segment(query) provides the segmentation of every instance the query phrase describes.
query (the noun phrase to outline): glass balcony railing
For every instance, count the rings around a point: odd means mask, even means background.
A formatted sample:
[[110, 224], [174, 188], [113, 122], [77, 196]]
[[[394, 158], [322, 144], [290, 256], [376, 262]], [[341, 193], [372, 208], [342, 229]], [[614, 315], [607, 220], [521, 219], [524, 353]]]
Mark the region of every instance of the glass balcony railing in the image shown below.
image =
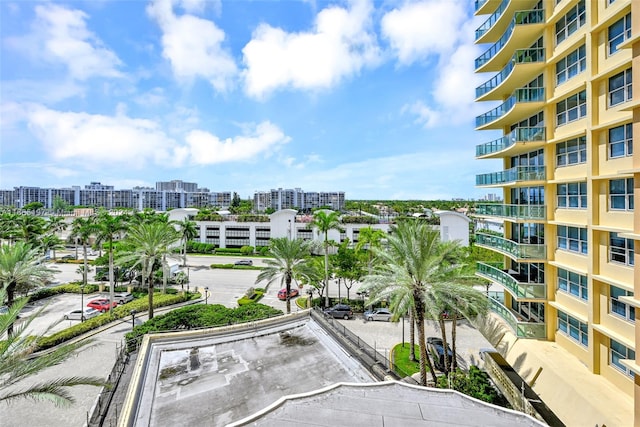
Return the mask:
[[486, 125], [504, 116], [515, 107], [517, 103], [539, 102], [543, 102], [545, 97], [545, 92], [544, 88], [518, 88], [504, 103], [492, 110], [480, 116], [476, 116], [476, 128]]
[[517, 11], [514, 15], [514, 17], [509, 25], [500, 39], [479, 57], [475, 61], [475, 69], [477, 70], [491, 60], [506, 44], [510, 38], [514, 30], [517, 25], [523, 25], [544, 23], [545, 16], [544, 9], [537, 9], [535, 10]]
[[520, 243], [498, 236], [481, 233], [476, 233], [476, 243], [504, 254], [514, 259], [541, 260], [546, 259], [546, 246], [543, 244], [532, 244]]
[[518, 49], [508, 63], [501, 71], [488, 81], [476, 88], [476, 98], [478, 98], [498, 87], [512, 72], [516, 65], [528, 63], [544, 62], [544, 48], [535, 48], [531, 49]]
[[546, 174], [545, 166], [519, 166], [507, 170], [494, 173], [476, 175], [476, 186], [481, 186], [500, 185], [518, 182], [531, 181], [540, 181], [545, 180]]
[[487, 143], [476, 146], [476, 157], [480, 157], [486, 155], [502, 151], [511, 146], [517, 143], [539, 142], [546, 140], [546, 131], [544, 127], [521, 127], [515, 129], [502, 137]]
[[[502, 0], [501, 3], [493, 14], [476, 30], [475, 35], [475, 40], [477, 40], [485, 33], [489, 30], [500, 17], [507, 6], [511, 0]], [[478, 9], [476, 5], [476, 12]]]
[[517, 220], [544, 220], [546, 217], [546, 205], [529, 205], [507, 204], [478, 204], [475, 213], [479, 215], [498, 217]]
[[520, 321], [513, 312], [496, 300], [492, 298], [489, 298], [491, 310], [497, 314], [510, 326], [517, 336], [521, 338], [542, 339], [546, 338], [546, 327], [545, 323], [527, 322]]
[[487, 1], [488, 0], [475, 0], [475, 11], [478, 11]]
[[538, 283], [522, 282], [502, 269], [502, 265], [498, 266], [480, 262], [478, 262], [476, 271], [478, 275], [500, 284], [511, 291], [511, 293], [519, 299], [546, 299], [546, 285]]

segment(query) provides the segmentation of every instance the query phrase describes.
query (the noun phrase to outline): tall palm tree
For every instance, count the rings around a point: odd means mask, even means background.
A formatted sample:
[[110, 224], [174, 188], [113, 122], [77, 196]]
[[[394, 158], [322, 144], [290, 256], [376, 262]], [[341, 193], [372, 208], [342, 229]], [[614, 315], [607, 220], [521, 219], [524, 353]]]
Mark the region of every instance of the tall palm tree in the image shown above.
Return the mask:
[[54, 234], [44, 234], [40, 239], [38, 243], [41, 251], [45, 257], [49, 251], [53, 251], [53, 258], [55, 261], [56, 255], [55, 251], [64, 248], [63, 243], [61, 238]]
[[28, 243], [36, 243], [36, 241], [44, 232], [46, 228], [46, 221], [41, 217], [29, 214], [25, 215], [20, 215], [17, 220], [18, 233], [17, 237], [22, 240]]
[[146, 279], [148, 285], [149, 319], [153, 318], [154, 273], [156, 269], [156, 265], [162, 265], [163, 257], [175, 257], [170, 247], [180, 240], [180, 235], [172, 225], [166, 222], [160, 221], [151, 221], [151, 222], [135, 224], [129, 230], [125, 239], [132, 249], [130, 253], [124, 254], [118, 258], [117, 263], [123, 263], [134, 262], [133, 266], [140, 265], [143, 284]]
[[186, 267], [187, 263], [187, 244], [189, 240], [194, 238], [197, 234], [196, 223], [188, 218], [184, 218], [184, 220], [177, 222], [178, 230], [181, 235], [183, 243], [183, 267]]
[[358, 235], [358, 241], [355, 247], [355, 251], [359, 252], [364, 249], [367, 249], [368, 255], [368, 271], [370, 275], [372, 270], [373, 256], [373, 248], [379, 248], [382, 243], [382, 239], [384, 239], [386, 235], [384, 231], [379, 229], [375, 229], [369, 226], [364, 228], [360, 229]]
[[[7, 245], [0, 246], [0, 285], [6, 293], [7, 302], [7, 306], [12, 306], [14, 303], [16, 289], [22, 286], [42, 286], [53, 277], [53, 274], [58, 271], [51, 268], [46, 264], [42, 262], [42, 257], [37, 249], [24, 242], [20, 241], [11, 246]], [[13, 334], [13, 322], [7, 326], [7, 333]]]
[[3, 212], [0, 216], [0, 239], [7, 240], [12, 245], [14, 241], [19, 234], [18, 223], [20, 215], [8, 212]]
[[362, 290], [369, 292], [370, 303], [388, 299], [395, 319], [411, 310], [418, 330], [418, 343], [420, 355], [420, 380], [422, 385], [427, 385], [427, 367], [435, 384], [436, 380], [432, 362], [426, 350], [425, 318], [436, 311], [433, 287], [440, 283], [449, 283], [454, 273], [459, 270], [457, 265], [451, 263], [459, 252], [458, 246], [441, 242], [438, 231], [423, 223], [412, 221], [403, 221], [393, 228], [385, 248], [374, 248], [375, 255], [382, 261], [375, 268], [374, 273], [365, 277]]
[[55, 234], [59, 233], [66, 230], [68, 228], [68, 224], [63, 216], [52, 216], [48, 218], [48, 222], [46, 225], [48, 232]]
[[96, 221], [96, 243], [100, 245], [106, 242], [109, 258], [109, 296], [110, 302], [112, 305], [115, 298], [114, 261], [114, 240], [118, 238], [127, 230], [128, 226], [125, 215], [112, 216], [107, 210], [101, 210], [98, 214]]
[[340, 225], [339, 214], [338, 212], [325, 210], [320, 210], [315, 213], [312, 222], [310, 222], [309, 227], [316, 229], [318, 233], [323, 235], [324, 239], [323, 241], [325, 264], [325, 307], [329, 307], [329, 288], [328, 284], [329, 276], [329, 258], [328, 253], [329, 243], [328, 234], [330, 230], [342, 230]]
[[87, 286], [87, 274], [89, 270], [88, 265], [88, 258], [87, 247], [90, 242], [91, 237], [96, 233], [97, 229], [95, 217], [92, 216], [88, 217], [79, 217], [75, 219], [72, 224], [71, 237], [82, 244], [84, 265], [83, 274], [83, 285]]
[[[28, 302], [27, 298], [9, 304], [8, 312], [0, 315], [0, 336], [4, 337], [3, 342], [0, 346], [0, 402], [10, 403], [23, 398], [27, 398], [50, 401], [57, 405], [67, 405], [74, 402], [73, 397], [65, 390], [68, 386], [85, 385], [104, 386], [104, 381], [99, 378], [76, 376], [22, 386], [20, 382], [29, 377], [35, 376], [46, 368], [56, 365], [64, 361], [78, 349], [89, 342], [85, 340], [70, 344], [59, 345], [54, 352], [40, 355], [36, 358], [29, 357], [36, 348], [35, 344], [37, 340], [32, 336], [24, 333], [30, 324], [37, 316], [42, 309], [22, 322], [18, 327], [12, 329], [20, 312]], [[5, 289], [0, 288], [0, 301], [4, 301], [8, 297]]]
[[270, 249], [272, 257], [264, 260], [265, 267], [261, 272], [256, 279], [256, 284], [264, 280], [267, 280], [267, 287], [275, 281], [279, 281], [281, 285], [284, 284], [287, 292], [286, 303], [287, 315], [291, 312], [290, 298], [289, 297], [291, 290], [291, 281], [297, 278], [303, 278], [308, 282], [313, 274], [313, 268], [307, 262], [310, 255], [310, 242], [299, 239], [291, 240], [287, 238], [273, 238], [270, 242]]

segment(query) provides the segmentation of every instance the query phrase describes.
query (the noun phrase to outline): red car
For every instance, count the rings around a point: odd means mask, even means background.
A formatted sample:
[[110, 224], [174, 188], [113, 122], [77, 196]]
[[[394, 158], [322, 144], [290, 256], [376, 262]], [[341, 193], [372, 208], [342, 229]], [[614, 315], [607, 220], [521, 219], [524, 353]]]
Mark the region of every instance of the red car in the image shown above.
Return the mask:
[[100, 298], [102, 299], [97, 299], [90, 301], [87, 305], [87, 307], [90, 307], [95, 309], [103, 313], [118, 305], [116, 301], [114, 301], [110, 307], [109, 301], [108, 299], [104, 299]]
[[[286, 294], [287, 296], [286, 288], [282, 288], [278, 293], [278, 298], [283, 301], [287, 299]], [[298, 296], [299, 293], [297, 289], [293, 288], [290, 290], [289, 297], [290, 299], [294, 297]]]

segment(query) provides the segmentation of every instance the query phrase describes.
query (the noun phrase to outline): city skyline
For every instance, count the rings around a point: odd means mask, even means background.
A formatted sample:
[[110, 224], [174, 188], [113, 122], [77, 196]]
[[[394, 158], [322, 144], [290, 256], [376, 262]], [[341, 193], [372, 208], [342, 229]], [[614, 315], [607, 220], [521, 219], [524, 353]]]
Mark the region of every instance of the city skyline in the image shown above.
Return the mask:
[[480, 199], [487, 191], [475, 188], [475, 176], [501, 167], [475, 162], [475, 146], [487, 142], [487, 136], [474, 133], [474, 118], [488, 107], [474, 105], [474, 89], [486, 79], [473, 73], [473, 61], [484, 49], [473, 44], [473, 33], [483, 19], [473, 16], [473, 2], [464, 0], [440, 0], [401, 2], [344, 1], [252, 2], [166, 0], [145, 2], [3, 2], [0, 6], [1, 31], [0, 92], [1, 122], [0, 189], [22, 186], [61, 187], [97, 181], [120, 188], [129, 188], [177, 178], [201, 184], [207, 188], [236, 191], [245, 198], [261, 188], [341, 189], [352, 199]]

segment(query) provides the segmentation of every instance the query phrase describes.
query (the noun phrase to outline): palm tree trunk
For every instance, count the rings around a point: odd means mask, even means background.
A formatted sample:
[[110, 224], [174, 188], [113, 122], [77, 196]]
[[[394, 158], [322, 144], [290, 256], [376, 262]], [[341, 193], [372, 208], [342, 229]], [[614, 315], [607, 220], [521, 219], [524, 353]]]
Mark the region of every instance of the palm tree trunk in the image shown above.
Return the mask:
[[[115, 296], [115, 290], [114, 269], [113, 252], [112, 243], [113, 242], [109, 241], [109, 289], [110, 305], [112, 307]], [[114, 312], [110, 309], [110, 316]]]
[[183, 249], [183, 267], [186, 267], [187, 263], [187, 258], [186, 260], [187, 254], [187, 241], [186, 237], [184, 242]]
[[[149, 315], [148, 320], [152, 319], [154, 316], [153, 304], [154, 290], [153, 271], [151, 268], [150, 271], [148, 278], [148, 304], [149, 306], [148, 311]], [[144, 273], [143, 276], [144, 278]]]
[[168, 270], [167, 272], [166, 257], [167, 256], [163, 255], [162, 265], [163, 271], [163, 284], [162, 293], [165, 294], [166, 294], [167, 281]]
[[86, 288], [87, 285], [88, 263], [87, 254], [86, 242], [83, 242], [83, 254], [84, 262], [83, 279], [83, 283]]
[[427, 386], [427, 375], [426, 371], [427, 367], [431, 373], [434, 384], [434, 386], [437, 382], [435, 371], [428, 352], [426, 350], [426, 344], [424, 310], [423, 304], [417, 299], [415, 308], [416, 316], [416, 321], [418, 329], [418, 334], [420, 357], [419, 363], [420, 365], [420, 369], [421, 385]]
[[286, 288], [286, 306], [287, 314], [291, 314], [291, 303], [290, 299], [291, 285], [291, 277], [287, 276], [285, 280]]
[[415, 319], [413, 313], [413, 311], [410, 307], [409, 312], [409, 321], [410, 329], [409, 333], [410, 337], [410, 351], [409, 358], [412, 362], [416, 360], [415, 349]]
[[[11, 308], [13, 306], [16, 284], [15, 282], [11, 282], [6, 286], [7, 300], [7, 307]], [[13, 335], [14, 325], [12, 322], [7, 328], [7, 336], [10, 336], [9, 337]]]
[[457, 362], [456, 341], [457, 321], [457, 317], [458, 313], [454, 309], [454, 316], [452, 322], [452, 330], [451, 334], [452, 342], [452, 367], [451, 365], [452, 372], [457, 366]]
[[448, 355], [448, 347], [447, 340], [446, 327], [444, 319], [444, 315], [441, 314], [438, 319], [438, 322], [440, 326], [441, 330], [443, 345], [444, 359], [444, 363], [445, 373], [448, 377], [450, 370], [450, 366]]
[[330, 306], [329, 300], [329, 296], [328, 275], [328, 243], [325, 236], [325, 245], [324, 249], [325, 261], [325, 308]]

